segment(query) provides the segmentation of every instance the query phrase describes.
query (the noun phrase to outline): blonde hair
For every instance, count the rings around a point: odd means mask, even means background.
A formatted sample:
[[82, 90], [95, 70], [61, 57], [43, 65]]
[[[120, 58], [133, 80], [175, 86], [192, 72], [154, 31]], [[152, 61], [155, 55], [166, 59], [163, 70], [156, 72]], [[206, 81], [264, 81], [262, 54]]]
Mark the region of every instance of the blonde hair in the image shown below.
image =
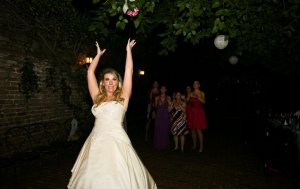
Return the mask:
[[105, 74], [112, 74], [117, 77], [118, 83], [117, 89], [115, 90], [113, 94], [114, 98], [114, 102], [115, 101], [119, 103], [123, 103], [124, 102], [124, 98], [121, 97], [122, 87], [122, 79], [120, 75], [116, 70], [111, 68], [107, 68], [101, 72], [99, 86], [99, 92], [97, 96], [95, 97], [94, 104], [98, 105], [97, 106], [104, 102], [107, 98], [107, 94], [104, 86], [103, 83], [104, 78]]

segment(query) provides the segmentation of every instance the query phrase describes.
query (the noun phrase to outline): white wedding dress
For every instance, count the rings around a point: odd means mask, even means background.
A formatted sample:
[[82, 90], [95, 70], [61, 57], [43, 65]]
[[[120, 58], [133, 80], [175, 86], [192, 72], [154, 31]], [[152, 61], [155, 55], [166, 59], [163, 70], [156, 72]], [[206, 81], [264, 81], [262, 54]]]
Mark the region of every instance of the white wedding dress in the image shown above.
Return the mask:
[[131, 143], [131, 142], [127, 134], [124, 130], [122, 124], [126, 110], [125, 106], [115, 101], [105, 102], [98, 106], [94, 105], [92, 108], [92, 112], [95, 117], [95, 124], [93, 129], [83, 146], [71, 171], [72, 173], [69, 183], [67, 187], [71, 189], [156, 189], [157, 187], [155, 182], [139, 158]]

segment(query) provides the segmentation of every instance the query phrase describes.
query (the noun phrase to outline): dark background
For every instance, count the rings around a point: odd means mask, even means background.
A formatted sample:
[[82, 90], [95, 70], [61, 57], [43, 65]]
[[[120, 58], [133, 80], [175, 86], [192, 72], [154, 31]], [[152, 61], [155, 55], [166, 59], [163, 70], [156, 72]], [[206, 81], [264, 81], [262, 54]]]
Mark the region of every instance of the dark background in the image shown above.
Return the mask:
[[[239, 53], [234, 53], [234, 42], [229, 42], [228, 46], [224, 49], [217, 49], [214, 45], [214, 37], [209, 38], [202, 41], [197, 45], [193, 45], [184, 43], [180, 43], [174, 52], [170, 52], [167, 56], [158, 55], [160, 48], [160, 38], [154, 35], [149, 37], [147, 41], [140, 41], [137, 38], [137, 44], [133, 52], [135, 67], [132, 104], [132, 111], [145, 114], [147, 102], [148, 93], [154, 80], [167, 87], [169, 96], [175, 90], [179, 90], [184, 93], [187, 85], [192, 86], [193, 80], [199, 80], [201, 84], [201, 89], [205, 92], [207, 102], [205, 107], [209, 114], [213, 114], [220, 113], [224, 115], [245, 116], [255, 114], [258, 112], [266, 114], [269, 112], [294, 112], [300, 109], [300, 89], [299, 84], [300, 80], [299, 73], [293, 71], [287, 72], [289, 64], [286, 64], [275, 59], [267, 65], [263, 57], [252, 57], [255, 56], [245, 52]], [[73, 0], [75, 6], [84, 13], [97, 8], [90, 0]], [[135, 38], [135, 34], [134, 27], [129, 26], [126, 30], [117, 34], [124, 38], [124, 42], [129, 38]], [[229, 63], [229, 57], [233, 55], [237, 56], [239, 60], [237, 64], [233, 65]], [[138, 69], [145, 70], [145, 76], [138, 76]], [[278, 65], [284, 65], [281, 67], [275, 67]]]

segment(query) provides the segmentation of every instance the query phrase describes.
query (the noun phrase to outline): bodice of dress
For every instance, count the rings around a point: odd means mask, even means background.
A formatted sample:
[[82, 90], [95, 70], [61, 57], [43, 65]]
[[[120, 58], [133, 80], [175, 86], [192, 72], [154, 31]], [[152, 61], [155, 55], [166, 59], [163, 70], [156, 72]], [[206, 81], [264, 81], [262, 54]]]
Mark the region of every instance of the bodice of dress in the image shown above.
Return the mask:
[[180, 105], [174, 105], [174, 103], [172, 103], [171, 106], [171, 112], [170, 110], [171, 120], [173, 121], [179, 118], [180, 116], [181, 118], [179, 119], [186, 119], [186, 116], [182, 106]]
[[92, 108], [92, 112], [96, 119], [109, 119], [113, 121], [118, 121], [121, 123], [123, 120], [126, 110], [124, 106], [122, 104], [115, 101], [111, 101], [109, 102], [105, 102], [97, 106], [95, 104]]
[[126, 110], [125, 106], [115, 101], [111, 101], [109, 102], [105, 102], [99, 105], [94, 105], [91, 110], [93, 114], [95, 117], [95, 124], [93, 130], [93, 131], [101, 129], [105, 129], [105, 128], [110, 130], [113, 129], [113, 130], [118, 129], [123, 129], [123, 122]]
[[160, 98], [159, 99], [159, 103], [158, 101], [157, 109], [167, 109], [169, 104], [166, 98], [163, 100]]
[[192, 107], [201, 107], [202, 105], [201, 101], [197, 98], [195, 97], [191, 97], [189, 102], [189, 106]]

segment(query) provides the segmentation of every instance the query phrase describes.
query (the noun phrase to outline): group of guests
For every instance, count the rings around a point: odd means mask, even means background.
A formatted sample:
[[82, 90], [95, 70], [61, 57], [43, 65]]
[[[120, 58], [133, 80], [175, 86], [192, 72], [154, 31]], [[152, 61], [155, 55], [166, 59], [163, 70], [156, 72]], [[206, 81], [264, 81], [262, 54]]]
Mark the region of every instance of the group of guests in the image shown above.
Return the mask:
[[167, 87], [163, 85], [160, 86], [158, 81], [154, 81], [150, 91], [147, 115], [147, 121], [145, 131], [145, 140], [148, 141], [151, 126], [154, 126], [153, 141], [154, 147], [158, 150], [166, 150], [170, 148], [170, 136], [173, 136], [174, 146], [173, 151], [181, 150], [184, 153], [185, 141], [185, 135], [191, 133], [192, 137], [193, 145], [192, 149], [203, 153], [203, 137], [202, 130], [207, 129], [205, 110], [204, 112], [203, 104], [205, 104], [205, 93], [200, 90], [200, 82], [196, 80], [193, 83], [193, 87], [187, 86], [184, 94], [178, 90], [174, 90], [172, 97], [167, 94]]

